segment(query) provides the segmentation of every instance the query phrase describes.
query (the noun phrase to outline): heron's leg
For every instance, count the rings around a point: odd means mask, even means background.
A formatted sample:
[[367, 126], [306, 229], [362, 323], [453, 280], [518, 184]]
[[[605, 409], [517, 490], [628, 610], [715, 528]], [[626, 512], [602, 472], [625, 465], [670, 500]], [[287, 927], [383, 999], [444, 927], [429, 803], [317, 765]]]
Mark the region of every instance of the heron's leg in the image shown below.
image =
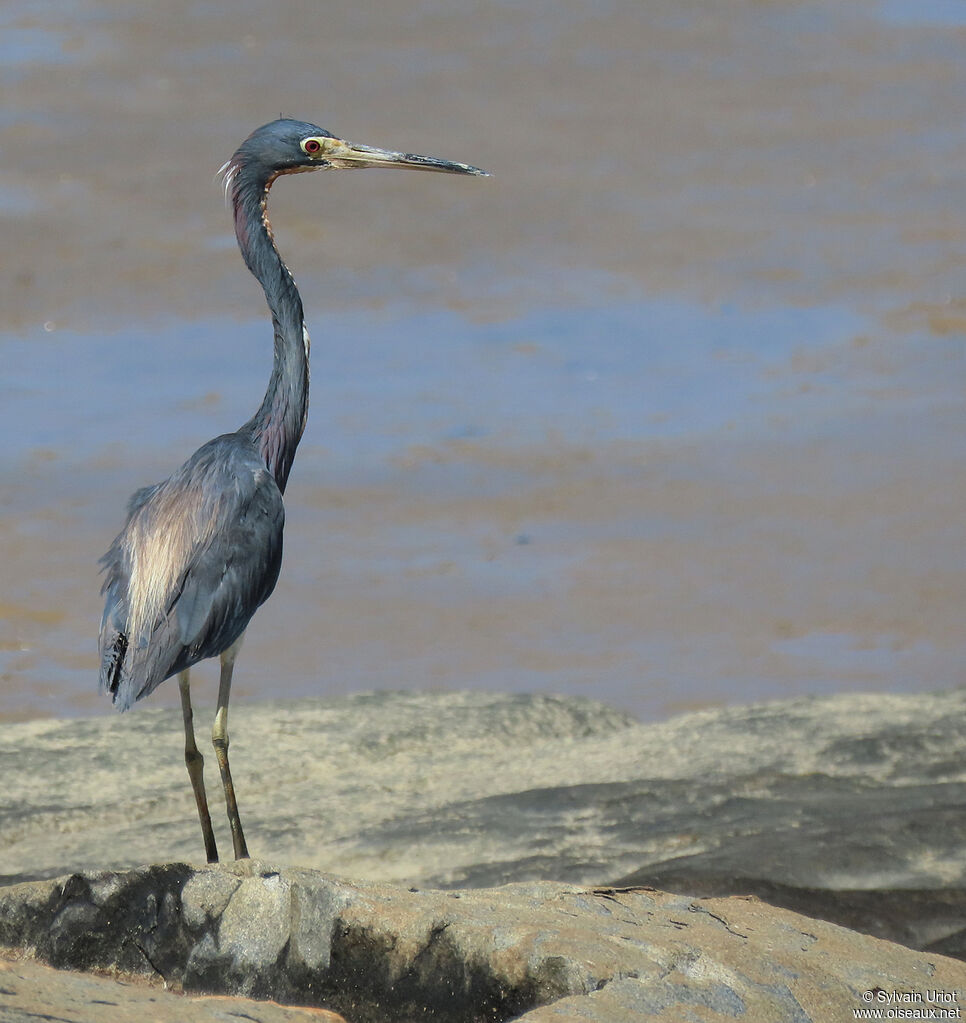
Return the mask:
[[218, 862], [218, 854], [208, 807], [203, 776], [203, 757], [196, 745], [193, 726], [193, 716], [190, 699], [189, 670], [178, 673], [185, 733], [185, 760], [197, 806], [205, 843], [207, 862]]
[[227, 756], [229, 741], [227, 728], [228, 706], [234, 662], [241, 645], [242, 636], [233, 645], [221, 654], [221, 669], [217, 710], [212, 732], [212, 740], [221, 773], [236, 860], [248, 858], [248, 852], [240, 820]]

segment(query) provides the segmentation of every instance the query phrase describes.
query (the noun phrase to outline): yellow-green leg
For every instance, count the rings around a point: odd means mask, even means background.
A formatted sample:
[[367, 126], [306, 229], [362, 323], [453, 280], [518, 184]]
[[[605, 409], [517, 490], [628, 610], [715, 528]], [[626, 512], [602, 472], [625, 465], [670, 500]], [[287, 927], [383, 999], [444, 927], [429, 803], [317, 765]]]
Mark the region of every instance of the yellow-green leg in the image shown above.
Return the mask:
[[197, 806], [205, 843], [207, 862], [218, 862], [218, 854], [209, 812], [203, 775], [203, 757], [196, 745], [193, 726], [193, 716], [190, 699], [189, 671], [187, 669], [178, 674], [185, 733], [185, 760]]
[[243, 636], [239, 638], [233, 645], [221, 654], [221, 669], [217, 710], [212, 732], [212, 740], [220, 770], [224, 789], [228, 816], [236, 859], [245, 859], [249, 857], [237, 806], [228, 760], [228, 750], [229, 742], [227, 726], [228, 716], [228, 706], [234, 662], [241, 645]]

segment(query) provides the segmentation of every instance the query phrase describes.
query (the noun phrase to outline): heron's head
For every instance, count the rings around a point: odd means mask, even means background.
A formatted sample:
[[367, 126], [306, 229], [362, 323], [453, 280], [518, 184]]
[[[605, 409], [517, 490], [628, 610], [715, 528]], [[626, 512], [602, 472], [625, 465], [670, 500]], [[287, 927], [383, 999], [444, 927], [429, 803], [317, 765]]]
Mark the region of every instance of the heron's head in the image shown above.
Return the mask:
[[267, 189], [279, 174], [297, 173], [323, 169], [351, 169], [369, 167], [397, 168], [485, 176], [486, 172], [470, 165], [354, 144], [337, 137], [313, 124], [290, 119], [279, 119], [256, 129], [242, 144], [222, 169], [225, 179], [226, 193], [231, 194], [242, 177]]

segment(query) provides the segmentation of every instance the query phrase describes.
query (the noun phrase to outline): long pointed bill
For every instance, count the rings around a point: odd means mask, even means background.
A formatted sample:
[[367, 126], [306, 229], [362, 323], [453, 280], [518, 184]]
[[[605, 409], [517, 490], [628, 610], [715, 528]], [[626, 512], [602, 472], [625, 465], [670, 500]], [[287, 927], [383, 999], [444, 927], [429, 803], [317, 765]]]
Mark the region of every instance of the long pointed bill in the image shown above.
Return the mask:
[[322, 149], [318, 156], [334, 168], [343, 169], [374, 167], [396, 168], [471, 175], [478, 176], [489, 176], [485, 171], [470, 165], [413, 154], [394, 152], [352, 143], [336, 138], [320, 138]]

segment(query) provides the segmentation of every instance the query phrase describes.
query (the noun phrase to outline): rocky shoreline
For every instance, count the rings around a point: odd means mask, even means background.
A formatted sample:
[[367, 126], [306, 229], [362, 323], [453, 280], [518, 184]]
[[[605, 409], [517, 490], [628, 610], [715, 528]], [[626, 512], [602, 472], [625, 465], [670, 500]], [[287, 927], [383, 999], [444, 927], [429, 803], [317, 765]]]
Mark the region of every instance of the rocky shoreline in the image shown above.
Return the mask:
[[[643, 1011], [677, 1019], [694, 998], [706, 1018], [827, 1019], [849, 1016], [865, 989], [966, 990], [966, 843], [966, 742], [958, 725], [966, 711], [966, 693], [955, 691], [913, 696], [852, 694], [701, 712], [648, 726], [590, 700], [479, 693], [373, 693], [333, 701], [241, 707], [233, 719], [233, 764], [247, 829], [260, 861], [211, 867], [189, 866], [200, 845], [174, 715], [153, 708], [120, 718], [31, 722], [0, 727], [0, 760], [8, 793], [0, 810], [0, 944], [8, 949], [0, 977], [0, 1020], [35, 1019], [15, 1007], [42, 963], [140, 978], [125, 993], [149, 998], [159, 1021], [172, 991], [287, 1002], [340, 1013], [348, 1020], [463, 1019], [638, 1019]], [[297, 1009], [260, 1000], [247, 1015], [272, 1023]], [[79, 1008], [61, 1018], [105, 1022], [108, 1017]], [[197, 1012], [222, 1012], [209, 1000]], [[114, 982], [85, 975], [77, 983]]]
[[[621, 1023], [650, 1017], [720, 1019], [824, 1021], [849, 1017], [874, 990], [966, 991], [966, 964], [942, 956], [922, 953], [763, 904], [755, 898], [697, 899], [641, 888], [582, 888], [549, 882], [510, 885], [496, 890], [433, 891], [340, 880], [315, 872], [251, 862], [198, 868], [182, 864], [158, 865], [125, 872], [76, 874], [58, 880], [26, 883], [0, 891], [0, 944], [18, 946], [45, 962], [68, 969], [116, 971], [125, 976], [159, 980], [175, 990], [257, 998], [332, 1010], [353, 1023], [395, 1023], [431, 1019], [447, 1023], [481, 1020], [518, 1020], [529, 1023], [585, 1018]], [[0, 1013], [5, 1020], [17, 1018], [14, 991], [0, 989]]]

